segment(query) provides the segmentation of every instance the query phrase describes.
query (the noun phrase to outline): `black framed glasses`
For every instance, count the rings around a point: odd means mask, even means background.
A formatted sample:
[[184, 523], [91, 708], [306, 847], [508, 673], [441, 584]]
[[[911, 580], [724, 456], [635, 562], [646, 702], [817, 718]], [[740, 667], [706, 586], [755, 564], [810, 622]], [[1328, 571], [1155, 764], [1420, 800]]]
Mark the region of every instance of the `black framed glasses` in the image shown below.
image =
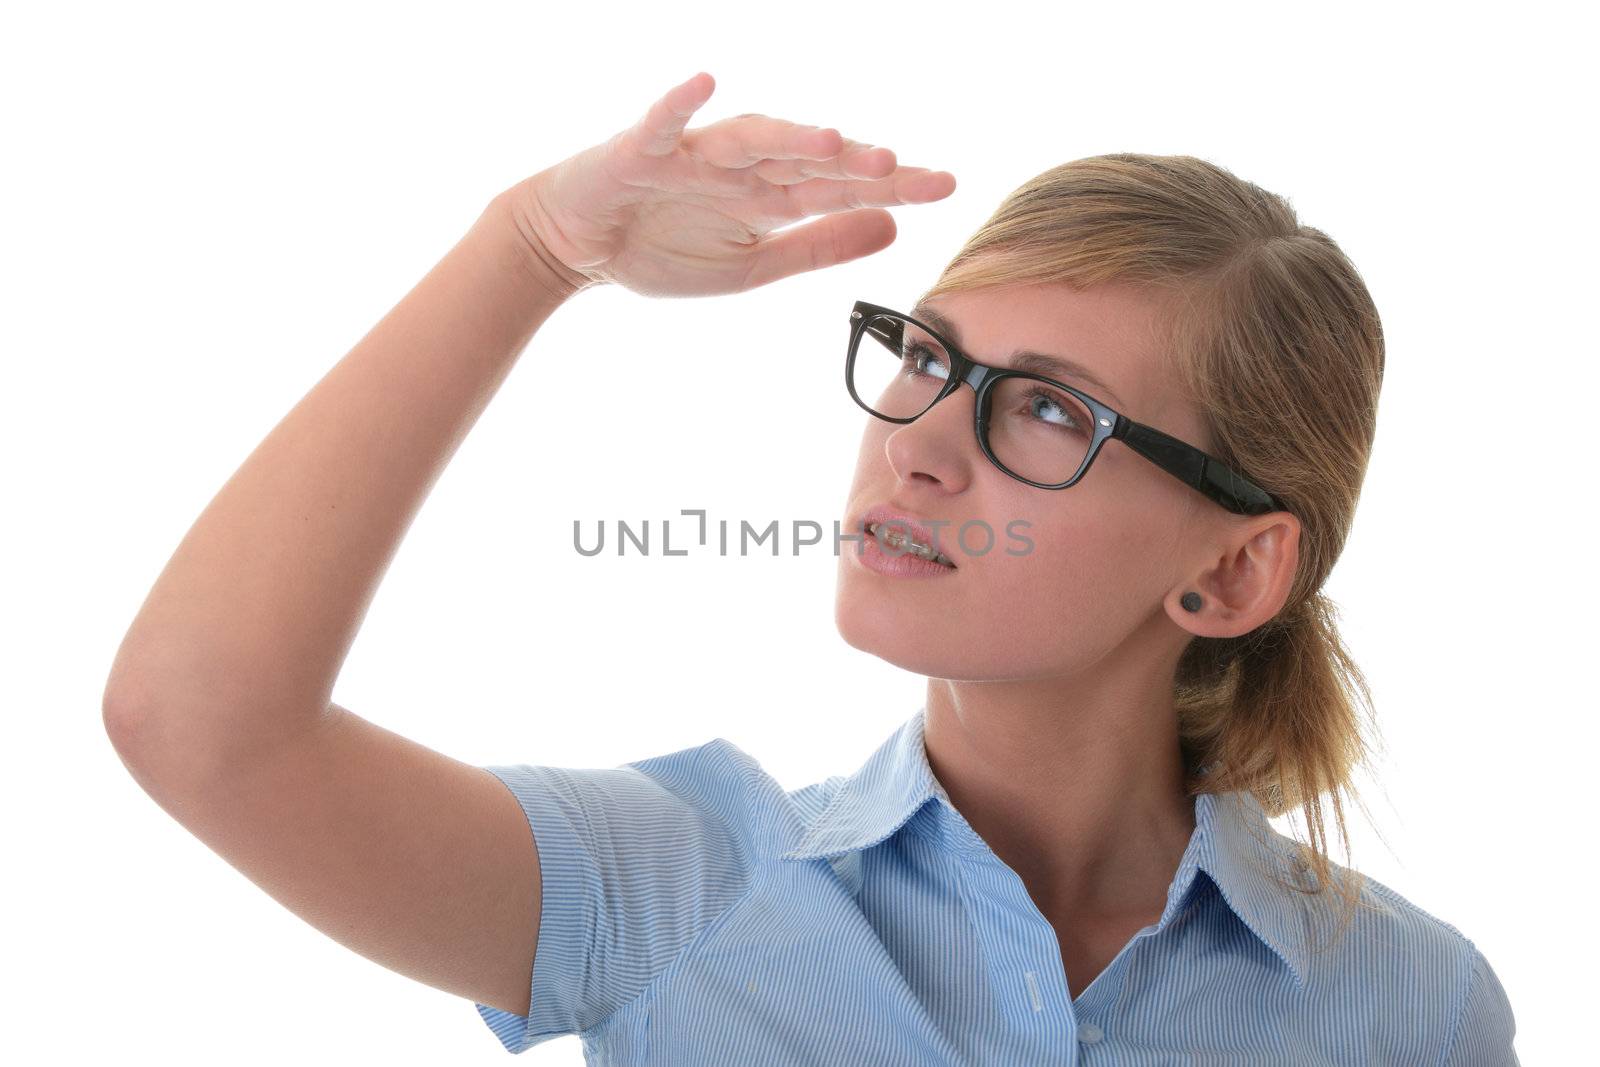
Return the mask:
[[933, 328], [905, 314], [865, 301], [857, 301], [853, 307], [846, 370], [846, 386], [855, 402], [874, 417], [896, 423], [910, 423], [965, 383], [975, 389], [974, 427], [981, 450], [992, 463], [1009, 476], [1042, 489], [1061, 490], [1076, 484], [1087, 472], [1107, 440], [1117, 439], [1162, 469], [1234, 513], [1249, 515], [1289, 509], [1276, 497], [1208, 453], [1148, 425], [1138, 423], [1077, 388], [1030, 371], [995, 367], [977, 362]]

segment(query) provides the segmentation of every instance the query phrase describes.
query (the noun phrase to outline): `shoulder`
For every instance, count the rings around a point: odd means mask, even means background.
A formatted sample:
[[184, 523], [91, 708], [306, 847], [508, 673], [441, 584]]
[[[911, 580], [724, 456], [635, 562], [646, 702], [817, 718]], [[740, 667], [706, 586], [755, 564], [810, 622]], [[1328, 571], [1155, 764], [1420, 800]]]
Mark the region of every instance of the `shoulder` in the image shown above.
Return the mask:
[[647, 779], [653, 787], [671, 794], [678, 802], [700, 812], [748, 849], [751, 860], [767, 860], [791, 845], [797, 829], [825, 807], [837, 778], [795, 790], [786, 790], [755, 757], [730, 740], [718, 737], [704, 743], [625, 764], [617, 770]]
[[1435, 977], [1444, 986], [1457, 995], [1465, 991], [1478, 950], [1474, 942], [1455, 924], [1424, 908], [1389, 885], [1369, 875], [1361, 875], [1363, 906], [1358, 912], [1358, 921], [1364, 919], [1364, 928], [1373, 935], [1382, 935], [1380, 943], [1401, 960]]
[[[1425, 909], [1383, 881], [1362, 874], [1360, 899], [1347, 928], [1340, 927], [1339, 899], [1323, 894], [1311, 929], [1333, 942], [1325, 954], [1312, 953], [1312, 967], [1332, 995], [1348, 997], [1359, 988], [1364, 1001], [1400, 1026], [1421, 1027], [1430, 1053], [1445, 1049], [1444, 1063], [1508, 1063], [1515, 1022], [1505, 991], [1483, 952], [1457, 925]], [[1351, 869], [1334, 864], [1340, 878], [1350, 878]]]
[[1380, 925], [1394, 936], [1393, 946], [1412, 958], [1437, 964], [1437, 972], [1457, 1005], [1472, 993], [1472, 987], [1484, 978], [1487, 962], [1477, 944], [1456, 925], [1423, 908], [1390, 886], [1370, 876], [1363, 876], [1364, 893], [1368, 899], [1379, 903]]
[[653, 779], [676, 792], [735, 807], [763, 792], [771, 777], [756, 759], [731, 741], [719, 737], [701, 744], [627, 763], [621, 766]]
[[[1404, 950], [1415, 958], [1430, 958], [1462, 964], [1473, 949], [1472, 943], [1457, 926], [1425, 909], [1389, 885], [1366, 873], [1360, 876], [1362, 909], [1357, 915], [1365, 917], [1367, 929], [1391, 935], [1394, 948]], [[1350, 869], [1335, 866], [1342, 877], [1350, 877]]]
[[785, 789], [753, 755], [726, 738], [720, 737], [696, 745], [606, 768], [580, 768], [536, 765], [488, 766], [522, 801], [536, 827], [551, 822], [552, 809], [560, 809], [566, 824], [588, 826], [586, 837], [607, 837], [616, 843], [685, 841], [685, 835], [716, 842], [739, 855], [748, 869], [786, 853], [827, 810], [845, 779], [839, 775], [793, 790]]
[[[1305, 934], [1313, 965], [1341, 966], [1359, 959], [1380, 967], [1380, 972], [1406, 972], [1405, 979], [1429, 978], [1449, 983], [1465, 979], [1475, 946], [1457, 926], [1425, 909], [1385, 882], [1328, 858], [1328, 865], [1335, 884], [1319, 885], [1301, 858], [1301, 844], [1275, 827], [1268, 827], [1270, 842], [1287, 880], [1274, 895]], [[1354, 908], [1349, 910], [1340, 891], [1354, 884], [1360, 888]]]

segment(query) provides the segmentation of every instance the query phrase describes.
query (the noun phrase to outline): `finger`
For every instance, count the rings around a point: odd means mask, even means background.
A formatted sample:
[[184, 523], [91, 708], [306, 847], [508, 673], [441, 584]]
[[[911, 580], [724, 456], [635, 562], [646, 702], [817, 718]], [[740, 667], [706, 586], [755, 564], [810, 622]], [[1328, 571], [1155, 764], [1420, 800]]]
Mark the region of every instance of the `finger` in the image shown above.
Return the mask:
[[839, 179], [862, 178], [882, 178], [893, 172], [897, 164], [895, 153], [890, 149], [843, 138], [843, 146], [837, 154], [823, 158], [773, 159], [759, 161], [750, 169], [764, 179], [774, 184], [792, 185], [814, 177]]
[[893, 216], [887, 211], [875, 208], [833, 215], [768, 236], [758, 243], [754, 252], [756, 259], [747, 276], [746, 291], [795, 274], [839, 264], [877, 252], [892, 243], [897, 232]]
[[690, 118], [709, 98], [715, 87], [715, 81], [709, 73], [701, 72], [676, 86], [653, 104], [646, 114], [630, 131], [638, 151], [647, 156], [664, 156], [674, 151], [681, 141], [684, 128]]
[[782, 188], [795, 217], [936, 201], [948, 196], [955, 190], [956, 181], [949, 171], [931, 171], [926, 168], [900, 167], [893, 174], [875, 181], [851, 180], [842, 181], [823, 178], [812, 179]]
[[730, 168], [748, 167], [767, 159], [792, 160], [827, 160], [849, 149], [869, 149], [873, 147], [844, 139], [837, 129], [804, 125], [759, 114], [743, 114], [686, 134], [683, 140], [684, 148], [717, 165]]

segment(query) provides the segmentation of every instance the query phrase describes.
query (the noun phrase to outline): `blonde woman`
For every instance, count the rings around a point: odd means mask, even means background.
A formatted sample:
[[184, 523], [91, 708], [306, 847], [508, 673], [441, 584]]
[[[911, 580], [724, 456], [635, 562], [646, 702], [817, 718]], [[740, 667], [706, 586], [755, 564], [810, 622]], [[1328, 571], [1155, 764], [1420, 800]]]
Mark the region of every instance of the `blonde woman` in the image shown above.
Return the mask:
[[[435, 269], [291, 410], [224, 486], [178, 547], [120, 646], [105, 693], [105, 725], [128, 769], [165, 810], [276, 899], [357, 953], [472, 1001], [509, 1052], [577, 1033], [592, 1063], [687, 1065], [1237, 1064], [1515, 1064], [1513, 1014], [1495, 973], [1467, 936], [1328, 857], [1328, 816], [1344, 836], [1341, 796], [1364, 757], [1365, 686], [1320, 591], [1349, 533], [1374, 435], [1385, 348], [1369, 291], [1339, 248], [1276, 196], [1194, 157], [1107, 155], [1056, 166], [1013, 192], [910, 309], [856, 302], [843, 361], [866, 426], [841, 525], [836, 624], [851, 646], [928, 677], [925, 703], [852, 773], [789, 792], [725, 739], [609, 769], [463, 765], [330, 703], [342, 661], [393, 551], [439, 473], [544, 320], [585, 287], [612, 283], [649, 297], [728, 295], [871, 254], [894, 240], [888, 207], [941, 200], [955, 181], [825, 129], [751, 113], [687, 129], [714, 86], [703, 72], [662, 96], [637, 125], [501, 193]], [[1311, 841], [1281, 836], [1266, 819], [1303, 809]]]

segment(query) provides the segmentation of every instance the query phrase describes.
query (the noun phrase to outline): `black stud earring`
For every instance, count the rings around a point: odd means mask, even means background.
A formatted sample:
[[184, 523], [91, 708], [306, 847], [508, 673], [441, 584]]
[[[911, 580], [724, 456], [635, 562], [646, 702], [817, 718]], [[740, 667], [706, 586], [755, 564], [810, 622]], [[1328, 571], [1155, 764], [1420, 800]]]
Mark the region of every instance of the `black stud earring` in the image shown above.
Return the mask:
[[1191, 591], [1185, 593], [1182, 597], [1180, 602], [1185, 610], [1192, 612], [1196, 612], [1200, 609], [1202, 602], [1200, 595], [1195, 592]]

